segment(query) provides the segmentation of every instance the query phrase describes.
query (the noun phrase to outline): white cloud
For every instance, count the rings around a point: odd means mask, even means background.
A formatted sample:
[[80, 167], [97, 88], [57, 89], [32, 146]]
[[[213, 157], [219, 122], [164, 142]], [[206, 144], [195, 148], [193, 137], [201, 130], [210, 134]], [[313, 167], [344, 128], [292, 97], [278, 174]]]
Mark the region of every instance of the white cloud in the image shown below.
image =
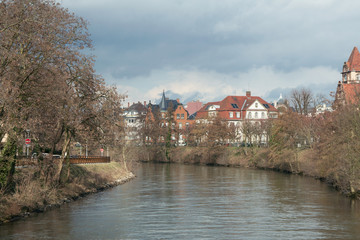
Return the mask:
[[[301, 86], [308, 87], [317, 86], [317, 89], [322, 86], [333, 86], [334, 90], [340, 77], [339, 71], [328, 67], [320, 66], [309, 68], [300, 68], [293, 71], [286, 72], [277, 70], [269, 66], [264, 66], [259, 68], [253, 68], [245, 72], [239, 72], [235, 74], [225, 74], [212, 71], [190, 70], [176, 70], [164, 69], [152, 71], [150, 75], [140, 77], [123, 79], [111, 80], [125, 83], [117, 86], [121, 92], [128, 92], [130, 102], [145, 101], [151, 100], [152, 102], [160, 98], [163, 90], [168, 91], [175, 95], [180, 96], [182, 101], [194, 96], [204, 102], [221, 100], [224, 96], [231, 95], [244, 95], [246, 90], [250, 90], [252, 94], [263, 97], [273, 90], [280, 88], [295, 88]], [[135, 87], [131, 86], [131, 82], [142, 82], [147, 84], [142, 87], [141, 86]], [[329, 89], [325, 88], [320, 90], [324, 94], [328, 93]]]

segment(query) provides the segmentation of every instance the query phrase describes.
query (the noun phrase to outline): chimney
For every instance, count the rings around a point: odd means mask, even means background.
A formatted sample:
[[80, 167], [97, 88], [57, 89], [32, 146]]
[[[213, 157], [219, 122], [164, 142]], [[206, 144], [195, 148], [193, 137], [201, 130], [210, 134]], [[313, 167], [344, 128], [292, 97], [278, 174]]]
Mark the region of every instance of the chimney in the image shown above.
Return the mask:
[[144, 106], [146, 106], [146, 101], [144, 101]]
[[246, 97], [251, 97], [251, 91], [246, 91]]
[[179, 98], [178, 97], [176, 100], [179, 104], [180, 102]]

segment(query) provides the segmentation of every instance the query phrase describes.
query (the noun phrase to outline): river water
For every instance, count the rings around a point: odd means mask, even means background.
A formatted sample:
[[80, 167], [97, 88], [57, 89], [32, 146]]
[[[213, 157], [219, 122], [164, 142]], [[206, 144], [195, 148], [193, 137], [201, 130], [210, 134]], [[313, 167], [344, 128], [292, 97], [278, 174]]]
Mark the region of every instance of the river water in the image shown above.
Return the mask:
[[233, 168], [170, 164], [143, 164], [136, 172], [137, 178], [128, 183], [100, 193], [92, 195], [54, 210], [16, 222], [0, 226], [0, 239], [166, 239], [360, 239], [360, 206], [358, 201], [351, 201], [330, 188], [325, 184], [310, 178], [267, 171]]

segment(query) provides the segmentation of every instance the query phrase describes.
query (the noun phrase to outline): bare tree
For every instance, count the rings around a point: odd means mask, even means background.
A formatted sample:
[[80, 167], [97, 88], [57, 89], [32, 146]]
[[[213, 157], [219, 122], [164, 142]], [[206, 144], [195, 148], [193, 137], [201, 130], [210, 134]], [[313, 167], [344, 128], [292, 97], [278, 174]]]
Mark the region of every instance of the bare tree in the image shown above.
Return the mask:
[[290, 96], [290, 102], [291, 104], [294, 108], [297, 113], [304, 115], [308, 115], [309, 113], [310, 107], [313, 100], [314, 99], [313, 94], [311, 90], [306, 88], [302, 88], [300, 89], [295, 89], [291, 91]]
[[3, 0], [0, 4], [0, 112], [1, 137], [7, 133], [17, 146], [22, 138], [24, 129], [30, 129], [37, 143], [47, 147], [51, 146], [53, 151], [59, 144], [62, 150], [62, 157], [58, 163], [58, 168], [54, 178], [57, 182], [61, 173], [64, 159], [68, 156], [71, 141], [87, 129], [94, 129], [106, 135], [106, 131], [99, 126], [107, 126], [98, 122], [108, 119], [98, 117], [99, 105], [106, 106], [100, 100], [104, 91], [104, 81], [100, 76], [96, 75], [93, 67], [94, 61], [92, 57], [84, 54], [83, 49], [92, 47], [87, 28], [86, 21], [76, 16], [60, 6], [57, 2], [50, 0]]

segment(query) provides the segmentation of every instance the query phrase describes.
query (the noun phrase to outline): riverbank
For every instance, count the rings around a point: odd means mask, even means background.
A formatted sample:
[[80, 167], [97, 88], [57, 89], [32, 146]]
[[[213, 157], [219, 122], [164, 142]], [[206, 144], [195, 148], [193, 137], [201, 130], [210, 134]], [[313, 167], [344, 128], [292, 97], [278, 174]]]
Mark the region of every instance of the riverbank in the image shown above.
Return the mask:
[[14, 177], [17, 184], [16, 190], [13, 194], [0, 196], [0, 224], [12, 221], [29, 216], [33, 213], [43, 212], [70, 202], [89, 194], [99, 192], [114, 186], [125, 183], [136, 176], [128, 170], [119, 162], [112, 162], [110, 163], [90, 164], [74, 165], [70, 165], [70, 175], [67, 182], [59, 185], [44, 184], [43, 179], [38, 179], [37, 167], [31, 167], [19, 169]]

